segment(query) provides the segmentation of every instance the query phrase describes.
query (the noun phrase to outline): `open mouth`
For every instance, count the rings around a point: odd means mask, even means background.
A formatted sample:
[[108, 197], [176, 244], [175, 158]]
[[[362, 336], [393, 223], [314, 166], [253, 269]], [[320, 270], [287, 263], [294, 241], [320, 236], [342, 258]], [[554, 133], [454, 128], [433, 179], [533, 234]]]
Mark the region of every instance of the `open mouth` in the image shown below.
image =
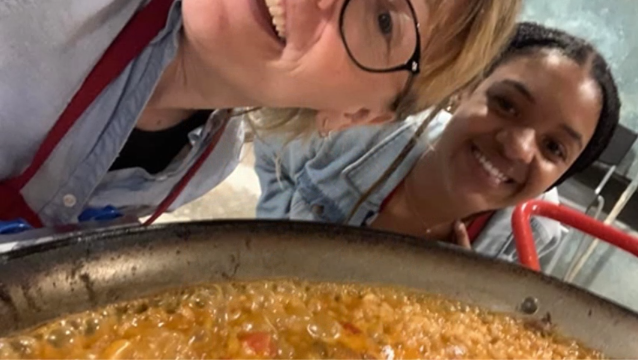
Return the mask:
[[285, 43], [286, 39], [286, 19], [285, 8], [283, 2], [285, 0], [259, 0], [264, 1], [270, 15], [271, 20], [271, 24], [273, 29], [277, 35], [280, 41]]
[[472, 154], [485, 171], [486, 171], [497, 184], [510, 184], [515, 182], [510, 178], [505, 175], [504, 172], [499, 169], [491, 162], [488, 159], [476, 146], [472, 145], [471, 148]]

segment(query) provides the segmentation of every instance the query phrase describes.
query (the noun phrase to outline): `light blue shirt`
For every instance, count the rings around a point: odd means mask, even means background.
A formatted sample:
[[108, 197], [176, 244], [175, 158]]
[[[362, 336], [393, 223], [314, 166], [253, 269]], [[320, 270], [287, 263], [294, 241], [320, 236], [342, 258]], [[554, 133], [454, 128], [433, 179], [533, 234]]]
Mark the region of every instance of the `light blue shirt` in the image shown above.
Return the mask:
[[[115, 206], [130, 215], [143, 216], [152, 212], [184, 175], [210, 142], [213, 135], [221, 128], [223, 111], [215, 112], [205, 126], [192, 132], [190, 147], [163, 172], [152, 176], [140, 168], [108, 171], [126, 142], [165, 68], [175, 56], [182, 26], [181, 1], [177, 0], [173, 6], [165, 27], [123, 73], [107, 87], [76, 123], [21, 194], [46, 225], [75, 223], [79, 214], [88, 207]], [[0, 179], [6, 179], [19, 174], [29, 163], [38, 147], [88, 73], [134, 13], [147, 2], [140, 0], [61, 0], [36, 2], [25, 0], [14, 5], [0, 4], [0, 145]], [[221, 182], [237, 165], [243, 141], [241, 119], [231, 120], [215, 150], [170, 209], [200, 197]]]
[[[256, 168], [262, 190], [257, 209], [257, 218], [286, 219], [344, 224], [361, 196], [382, 176], [402, 151], [427, 116], [426, 111], [401, 122], [385, 125], [353, 128], [324, 138], [317, 137], [296, 140], [284, 146], [283, 139], [272, 137], [255, 141]], [[420, 140], [395, 171], [355, 212], [348, 224], [355, 226], [366, 225], [378, 213], [382, 203], [408, 173], [419, 158], [440, 137], [451, 117], [449, 113], [441, 112], [430, 124]], [[478, 253], [511, 261], [517, 259], [510, 224], [512, 208], [507, 208], [496, 212], [472, 245]], [[544, 256], [553, 250], [560, 238], [560, 225], [553, 221], [541, 218], [532, 218], [532, 226], [539, 255]], [[551, 190], [538, 198], [558, 203], [557, 190]]]

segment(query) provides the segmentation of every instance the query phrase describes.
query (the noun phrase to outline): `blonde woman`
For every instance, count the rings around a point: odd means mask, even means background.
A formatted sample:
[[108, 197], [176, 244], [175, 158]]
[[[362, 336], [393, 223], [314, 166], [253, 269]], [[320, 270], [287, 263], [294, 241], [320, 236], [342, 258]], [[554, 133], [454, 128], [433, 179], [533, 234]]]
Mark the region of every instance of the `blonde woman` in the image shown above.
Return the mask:
[[139, 216], [153, 214], [152, 220], [164, 212], [197, 198], [219, 184], [235, 168], [242, 141], [241, 121], [222, 109], [250, 107], [288, 108], [293, 117], [262, 125], [266, 128], [297, 132], [312, 126], [324, 131], [393, 119], [396, 115], [412, 113], [437, 103], [478, 74], [496, 53], [507, 38], [519, 8], [519, 0], [94, 0], [60, 0], [43, 2], [21, 1], [0, 6], [0, 110], [0, 222], [22, 218], [34, 227], [116, 217], [124, 213]]

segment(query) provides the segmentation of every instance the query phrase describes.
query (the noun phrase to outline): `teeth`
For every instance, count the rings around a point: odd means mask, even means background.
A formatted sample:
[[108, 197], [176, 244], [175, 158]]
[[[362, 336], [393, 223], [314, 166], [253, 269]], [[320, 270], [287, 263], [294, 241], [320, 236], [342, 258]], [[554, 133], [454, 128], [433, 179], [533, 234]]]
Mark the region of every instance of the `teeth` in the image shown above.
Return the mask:
[[286, 40], [286, 21], [284, 7], [281, 0], [264, 0], [272, 18], [272, 23], [276, 30], [278, 35], [282, 40]]
[[488, 173], [501, 183], [509, 181], [509, 178], [493, 165], [478, 149], [473, 149], [472, 152], [474, 156]]

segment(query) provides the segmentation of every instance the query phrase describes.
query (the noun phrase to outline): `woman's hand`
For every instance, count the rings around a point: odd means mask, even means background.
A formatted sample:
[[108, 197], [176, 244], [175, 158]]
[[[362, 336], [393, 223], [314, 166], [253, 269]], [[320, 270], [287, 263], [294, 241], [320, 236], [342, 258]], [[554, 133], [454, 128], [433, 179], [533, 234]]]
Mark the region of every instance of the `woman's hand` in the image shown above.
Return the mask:
[[461, 221], [456, 221], [454, 225], [454, 231], [455, 243], [459, 246], [465, 249], [470, 250], [472, 249], [468, 233], [465, 224]]

